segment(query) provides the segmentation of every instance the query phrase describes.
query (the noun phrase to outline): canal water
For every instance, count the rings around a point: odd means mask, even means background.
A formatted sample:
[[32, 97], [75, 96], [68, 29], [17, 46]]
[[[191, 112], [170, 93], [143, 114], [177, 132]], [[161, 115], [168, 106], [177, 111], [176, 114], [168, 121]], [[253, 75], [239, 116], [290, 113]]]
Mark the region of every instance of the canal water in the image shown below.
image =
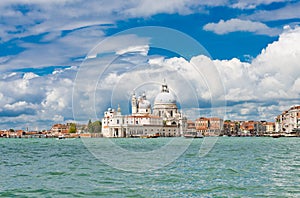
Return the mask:
[[[88, 140], [76, 139], [65, 139], [61, 140], [55, 139], [0, 139], [0, 197], [14, 197], [18, 196], [25, 197], [271, 197], [300, 197], [300, 138], [237, 137], [220, 137], [210, 151], [205, 156], [199, 157], [199, 149], [205, 138], [193, 140], [184, 152], [168, 165], [144, 172], [129, 171], [116, 168], [100, 160], [86, 145], [86, 141], [92, 141], [101, 143], [101, 139]], [[110, 141], [126, 151], [138, 151], [142, 153], [164, 148], [163, 145], [169, 142], [173, 138], [158, 138], [154, 139], [114, 139]]]

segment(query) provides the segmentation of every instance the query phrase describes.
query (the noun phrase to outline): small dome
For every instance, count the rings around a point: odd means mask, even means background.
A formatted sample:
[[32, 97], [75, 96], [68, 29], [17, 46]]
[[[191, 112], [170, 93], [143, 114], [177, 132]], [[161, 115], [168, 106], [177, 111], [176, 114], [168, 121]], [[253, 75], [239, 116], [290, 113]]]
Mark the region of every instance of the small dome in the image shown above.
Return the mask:
[[176, 100], [173, 94], [168, 92], [162, 92], [158, 94], [155, 99], [155, 104], [176, 104]]
[[139, 108], [145, 108], [143, 109], [147, 108], [151, 108], [151, 103], [147, 100], [141, 100], [143, 101], [139, 102]]

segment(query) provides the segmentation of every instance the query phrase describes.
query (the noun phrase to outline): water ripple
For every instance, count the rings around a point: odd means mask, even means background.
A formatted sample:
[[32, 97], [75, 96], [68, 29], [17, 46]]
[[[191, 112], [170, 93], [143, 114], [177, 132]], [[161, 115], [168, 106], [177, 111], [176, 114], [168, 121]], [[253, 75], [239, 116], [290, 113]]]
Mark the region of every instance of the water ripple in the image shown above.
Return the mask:
[[[63, 141], [52, 139], [0, 139], [1, 154], [0, 159], [0, 197], [125, 197], [268, 197], [272, 196], [279, 197], [300, 197], [300, 152], [299, 138], [282, 138], [278, 139], [266, 138], [219, 138], [218, 142], [208, 155], [204, 157], [198, 157], [201, 140], [193, 142], [185, 153], [174, 162], [160, 169], [143, 173], [127, 172], [114, 169], [97, 160], [84, 146], [80, 139], [69, 141]], [[166, 137], [153, 140], [145, 139], [114, 139], [121, 147], [134, 150], [143, 146], [145, 151], [153, 150], [169, 141]]]

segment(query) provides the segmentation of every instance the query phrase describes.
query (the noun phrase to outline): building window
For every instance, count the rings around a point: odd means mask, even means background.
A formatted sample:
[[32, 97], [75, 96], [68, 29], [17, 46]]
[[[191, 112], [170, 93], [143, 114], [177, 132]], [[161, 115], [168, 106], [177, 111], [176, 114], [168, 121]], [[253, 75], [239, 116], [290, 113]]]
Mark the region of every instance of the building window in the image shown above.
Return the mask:
[[117, 124], [119, 124], [119, 120], [117, 118]]

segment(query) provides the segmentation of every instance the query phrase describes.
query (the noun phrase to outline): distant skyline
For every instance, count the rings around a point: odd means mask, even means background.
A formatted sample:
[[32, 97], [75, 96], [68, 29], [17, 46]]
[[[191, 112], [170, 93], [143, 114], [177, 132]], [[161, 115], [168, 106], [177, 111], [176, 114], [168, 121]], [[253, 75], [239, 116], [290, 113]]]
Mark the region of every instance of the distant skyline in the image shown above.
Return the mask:
[[[211, 57], [205, 57], [195, 54], [190, 60], [186, 60], [171, 53], [151, 48], [149, 40], [138, 35], [133, 35], [126, 37], [128, 49], [119, 49], [124, 43], [116, 43], [111, 52], [122, 55], [124, 51], [130, 52], [134, 49], [135, 53], [120, 57], [115, 62], [116, 70], [101, 79], [106, 86], [106, 90], [102, 90], [101, 97], [113, 98], [117, 101], [123, 101], [122, 107], [127, 103], [121, 94], [112, 96], [107, 90], [116, 88], [116, 84], [126, 77], [126, 64], [143, 64], [147, 66], [156, 65], [145, 71], [155, 75], [158, 67], [166, 65], [182, 68], [186, 68], [193, 60], [197, 60], [200, 65], [214, 65], [219, 72], [218, 77], [223, 83], [226, 102], [226, 119], [253, 120], [263, 120], [274, 121], [274, 117], [291, 106], [300, 103], [300, 26], [300, 1], [290, 0], [286, 1], [278, 0], [230, 1], [226, 0], [204, 1], [177, 0], [158, 2], [149, 0], [131, 1], [109, 0], [111, 1], [55, 0], [49, 1], [1, 0], [0, 6], [0, 129], [15, 128], [26, 129], [26, 127], [49, 129], [53, 123], [61, 123], [73, 120], [72, 99], [73, 84], [79, 67], [86, 56], [99, 42], [117, 33], [131, 28], [147, 26], [158, 26], [175, 29], [193, 38], [205, 48]], [[207, 102], [209, 98], [209, 92], [204, 88], [199, 91], [200, 115], [207, 116], [210, 106]], [[105, 101], [98, 99], [97, 104], [97, 117], [102, 117], [102, 111], [109, 107], [111, 101]], [[178, 91], [183, 92], [185, 87], [171, 77], [168, 81], [173, 89], [178, 86]], [[80, 122], [91, 118], [84, 113], [89, 106], [87, 104], [78, 110], [82, 111]], [[187, 72], [186, 77], [192, 80], [200, 78], [195, 74]], [[150, 88], [149, 97], [155, 96], [155, 86]], [[127, 80], [121, 87], [131, 87]], [[138, 40], [139, 46], [130, 46]], [[203, 85], [193, 85], [201, 89]], [[131, 75], [141, 74], [137, 71]], [[125, 112], [129, 109], [123, 108]]]

